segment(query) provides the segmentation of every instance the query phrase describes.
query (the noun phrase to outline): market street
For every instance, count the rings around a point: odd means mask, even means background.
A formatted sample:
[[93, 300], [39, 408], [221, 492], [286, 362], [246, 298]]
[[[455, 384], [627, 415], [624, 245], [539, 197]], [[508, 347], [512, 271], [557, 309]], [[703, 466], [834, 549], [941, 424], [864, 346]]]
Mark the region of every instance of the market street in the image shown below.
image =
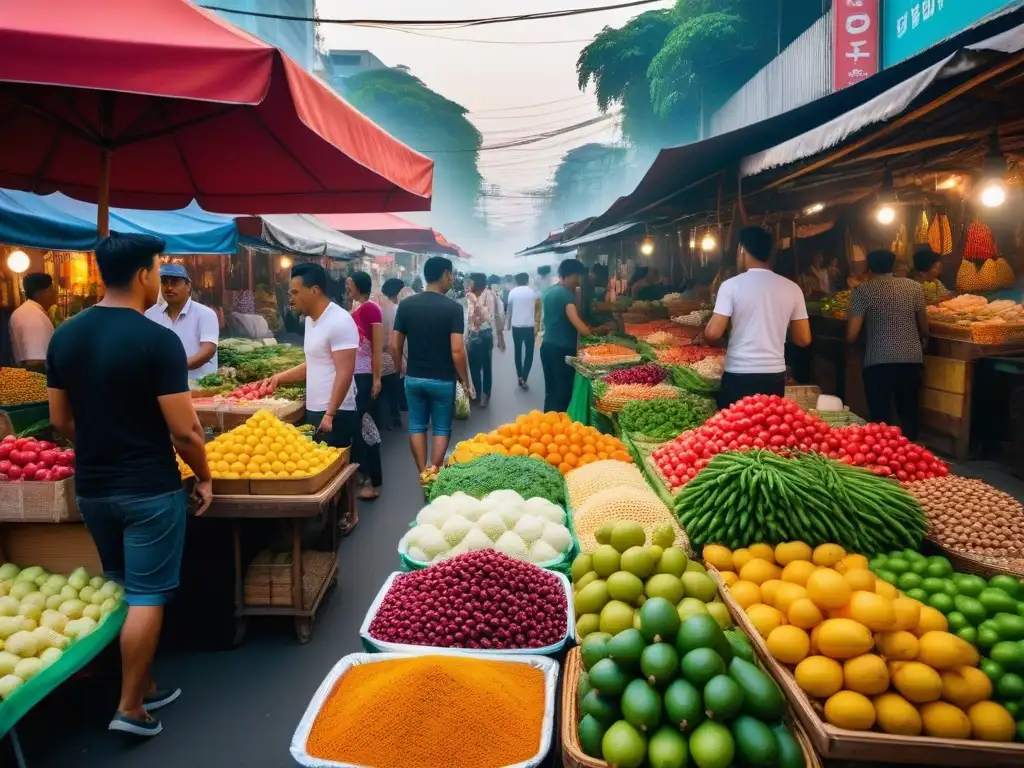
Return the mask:
[[[338, 585], [319, 612], [310, 644], [298, 645], [290, 619], [253, 622], [243, 646], [233, 651], [158, 656], [157, 674], [183, 688], [182, 700], [161, 713], [166, 733], [147, 742], [127, 741], [105, 729], [117, 699], [119, 680], [114, 667], [112, 676], [70, 681], [18, 725], [29, 768], [123, 768], [145, 765], [149, 768], [168, 768], [220, 766], [227, 768], [282, 768], [295, 765], [287, 750], [294, 730], [316, 688], [335, 663], [346, 654], [362, 651], [358, 631], [366, 612], [386, 577], [400, 566], [395, 546], [423, 503], [405, 432], [383, 432], [382, 459], [386, 481], [381, 499], [360, 507], [360, 524], [341, 545]], [[516, 389], [512, 354], [509, 348], [504, 354], [494, 351], [495, 386], [488, 409], [474, 409], [468, 422], [456, 421], [453, 441], [494, 428], [542, 404], [543, 388], [538, 363], [534, 368], [528, 393]], [[0, 751], [0, 765], [11, 755]], [[55, 723], [59, 723], [60, 738], [54, 738]]]

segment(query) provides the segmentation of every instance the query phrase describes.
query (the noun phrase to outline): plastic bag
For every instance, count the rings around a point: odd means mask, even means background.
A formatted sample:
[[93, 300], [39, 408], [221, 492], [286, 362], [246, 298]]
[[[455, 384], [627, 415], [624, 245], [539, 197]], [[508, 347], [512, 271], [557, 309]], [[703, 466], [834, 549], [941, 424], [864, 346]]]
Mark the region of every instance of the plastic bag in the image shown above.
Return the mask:
[[461, 383], [456, 383], [456, 390], [454, 417], [457, 419], [468, 419], [470, 414], [470, 401], [468, 396]]

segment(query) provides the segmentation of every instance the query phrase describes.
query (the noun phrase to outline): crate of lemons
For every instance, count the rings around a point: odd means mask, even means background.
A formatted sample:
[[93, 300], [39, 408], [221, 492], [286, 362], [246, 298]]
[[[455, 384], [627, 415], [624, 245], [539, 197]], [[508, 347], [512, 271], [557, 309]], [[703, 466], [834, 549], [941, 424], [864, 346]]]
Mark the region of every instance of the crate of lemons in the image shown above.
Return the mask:
[[261, 409], [240, 426], [215, 438], [206, 445], [206, 452], [213, 479], [289, 479], [310, 477], [319, 474], [338, 458], [341, 450], [314, 441], [308, 430], [284, 422], [265, 409]]
[[946, 618], [939, 610], [903, 595], [890, 584], [874, 576], [864, 555], [850, 554], [836, 544], [824, 544], [814, 548], [800, 541], [776, 545], [758, 544], [734, 551], [713, 544], [704, 547], [704, 561], [718, 570], [733, 599], [739, 604], [775, 659], [790, 669], [798, 687], [823, 704], [825, 721], [838, 728], [857, 731], [876, 730], [895, 735], [1010, 742], [1018, 735], [1014, 719], [1004, 707], [992, 701], [993, 687], [990, 678], [978, 668], [980, 657], [975, 646], [949, 632]]

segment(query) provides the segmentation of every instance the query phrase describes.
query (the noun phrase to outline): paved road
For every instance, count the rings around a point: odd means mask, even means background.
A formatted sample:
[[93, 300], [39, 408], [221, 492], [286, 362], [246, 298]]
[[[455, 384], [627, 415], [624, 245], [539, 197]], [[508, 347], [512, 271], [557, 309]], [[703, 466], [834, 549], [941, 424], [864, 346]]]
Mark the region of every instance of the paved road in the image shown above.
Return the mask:
[[[116, 679], [75, 680], [65, 685], [26, 718], [19, 730], [29, 768], [136, 768], [281, 768], [294, 765], [287, 750], [294, 729], [309, 700], [328, 671], [344, 655], [361, 650], [357, 631], [369, 606], [387, 575], [398, 568], [396, 544], [423, 502], [404, 433], [384, 433], [383, 458], [385, 481], [383, 496], [374, 503], [360, 506], [360, 525], [341, 545], [339, 584], [322, 609], [309, 645], [296, 644], [288, 619], [252, 626], [245, 644], [237, 650], [214, 653], [179, 653], [160, 658], [157, 670], [162, 679], [182, 685], [183, 698], [163, 712], [164, 734], [146, 743], [129, 743], [104, 729], [118, 701]], [[510, 349], [502, 355], [495, 350], [495, 386], [490, 407], [474, 410], [468, 422], [456, 422], [456, 438], [490, 430], [541, 404], [543, 392], [539, 360], [531, 376], [534, 386], [528, 393], [517, 390]], [[8, 744], [0, 748], [0, 765], [11, 765]]]

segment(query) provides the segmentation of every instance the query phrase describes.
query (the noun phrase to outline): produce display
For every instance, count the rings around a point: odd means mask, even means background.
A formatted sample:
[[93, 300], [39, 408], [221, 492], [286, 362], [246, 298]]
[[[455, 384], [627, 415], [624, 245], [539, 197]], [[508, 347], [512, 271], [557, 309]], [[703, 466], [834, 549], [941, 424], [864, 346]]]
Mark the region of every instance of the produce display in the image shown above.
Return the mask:
[[599, 381], [594, 384], [595, 407], [600, 411], [607, 413], [620, 412], [630, 401], [665, 399], [675, 398], [681, 395], [681, 390], [673, 386], [662, 383], [653, 385], [639, 384], [625, 384], [609, 385]]
[[46, 384], [46, 375], [20, 368], [6, 367], [0, 367], [0, 406], [13, 406], [34, 403], [46, 403], [48, 398]]
[[62, 481], [75, 475], [75, 451], [71, 449], [63, 449], [51, 442], [30, 437], [17, 438], [13, 435], [9, 435], [0, 440], [0, 482], [43, 481]]
[[448, 768], [476, 768], [525, 764], [537, 755], [541, 745], [545, 711], [545, 672], [529, 664], [434, 655], [403, 658], [354, 665], [343, 674], [317, 714], [304, 747], [312, 758], [337, 764], [407, 768], [442, 765]]
[[1024, 323], [1024, 306], [1009, 300], [998, 300], [990, 302], [983, 296], [964, 294], [927, 308], [930, 321], [966, 326], [985, 325], [1018, 324]]
[[519, 416], [515, 422], [503, 425], [487, 434], [482, 433], [456, 444], [449, 461], [453, 464], [465, 463], [488, 454], [527, 457], [551, 464], [564, 474], [579, 466], [610, 458], [625, 462], [633, 461], [623, 443], [615, 437], [602, 434], [595, 428], [575, 423], [564, 413], [543, 413], [532, 411], [528, 414]]
[[697, 429], [683, 433], [673, 441], [665, 444], [651, 455], [670, 490], [678, 490], [695, 477], [719, 452], [761, 448], [782, 454], [797, 452], [814, 452], [843, 463], [864, 467], [879, 475], [896, 477], [901, 483], [946, 476], [949, 467], [926, 449], [910, 442], [897, 427], [875, 424], [834, 427], [804, 410], [794, 402], [777, 396], [756, 395], [742, 399], [728, 408], [718, 412]]
[[619, 415], [619, 423], [622, 430], [629, 434], [661, 441], [670, 439], [685, 431], [698, 427], [711, 416], [715, 409], [714, 402], [707, 398], [687, 394], [674, 399], [663, 399], [648, 401], [636, 401], [628, 403]]
[[525, 499], [512, 490], [497, 490], [479, 500], [460, 491], [450, 496], [439, 496], [417, 514], [416, 523], [402, 539], [398, 550], [418, 564], [437, 562], [472, 551], [493, 549], [515, 558], [542, 565], [560, 562], [570, 553], [574, 545], [571, 533], [566, 526], [566, 514], [563, 508], [543, 498]]
[[683, 768], [691, 763], [699, 768], [726, 768], [732, 765], [771, 766], [799, 768], [806, 764], [801, 747], [783, 720], [786, 702], [775, 681], [755, 663], [753, 650], [741, 630], [724, 630], [709, 616], [698, 612], [681, 621], [666, 601], [654, 597], [638, 613], [637, 627], [611, 633], [591, 633], [580, 648], [584, 667], [576, 693], [581, 718], [576, 728], [583, 752], [620, 768]]
[[668, 375], [666, 370], [655, 364], [644, 364], [612, 371], [602, 378], [605, 383], [611, 385], [626, 385], [631, 384], [652, 386], [660, 383], [666, 379]]
[[624, 330], [627, 335], [636, 339], [641, 339], [654, 333], [665, 331], [672, 331], [674, 327], [671, 321], [664, 319], [656, 319], [641, 323], [624, 323]]
[[686, 314], [672, 317], [671, 321], [682, 326], [697, 327], [705, 325], [707, 321], [707, 312], [700, 310], [694, 310]]
[[705, 346], [684, 346], [666, 350], [659, 350], [657, 354], [659, 362], [680, 365], [690, 365], [698, 363], [708, 358], [724, 358], [725, 350], [721, 348]]
[[124, 593], [121, 586], [100, 576], [90, 577], [83, 567], [67, 575], [52, 574], [38, 566], [20, 568], [12, 562], [0, 564], [0, 699], [8, 699], [22, 685], [59, 659], [70, 645], [93, 632], [102, 620], [120, 605]]
[[240, 385], [226, 395], [228, 399], [255, 401], [269, 399], [295, 401], [304, 400], [305, 394], [305, 387], [282, 387], [272, 390], [269, 378], [259, 381]]
[[958, 291], [991, 291], [1001, 288], [1012, 288], [1016, 281], [1014, 272], [1007, 259], [999, 257], [995, 239], [989, 227], [976, 219], [968, 227], [964, 243], [963, 258], [957, 273], [956, 286]]
[[488, 454], [465, 464], [455, 464], [441, 470], [431, 488], [430, 502], [442, 496], [450, 496], [460, 491], [480, 500], [495, 490], [511, 490], [528, 499], [540, 497], [557, 505], [565, 504], [565, 484], [560, 472], [550, 463], [523, 456], [504, 456], [496, 454]]
[[956, 552], [1019, 566], [1024, 574], [1024, 506], [1011, 496], [980, 480], [950, 476], [907, 484], [907, 488], [918, 500], [930, 521], [929, 537]]
[[599, 532], [597, 549], [577, 555], [571, 567], [574, 595], [574, 608], [577, 616], [576, 635], [579, 640], [598, 632], [614, 635], [631, 627], [646, 614], [649, 620], [662, 622], [661, 636], [674, 636], [680, 622], [697, 613], [709, 616], [723, 629], [732, 625], [725, 605], [716, 601], [717, 588], [702, 566], [689, 558], [685, 550], [674, 545], [676, 531], [668, 524], [655, 530], [648, 545], [648, 532], [636, 522], [626, 519], [606, 524]]
[[724, 356], [709, 356], [693, 364], [673, 365], [668, 366], [673, 384], [687, 391], [701, 393], [717, 391], [718, 385], [724, 372]]
[[874, 557], [869, 564], [876, 577], [900, 588], [904, 594], [944, 614], [948, 631], [977, 647], [982, 654], [980, 669], [990, 678], [994, 700], [1003, 705], [1016, 720], [1019, 740], [1024, 741], [1024, 582], [1007, 575], [996, 575], [987, 580], [977, 575], [955, 572], [948, 559], [938, 556], [926, 558], [914, 551], [895, 551]]
[[641, 490], [627, 485], [608, 488], [592, 495], [582, 504], [572, 509], [574, 527], [582, 553], [593, 552], [601, 543], [602, 533], [614, 522], [623, 520], [635, 523], [651, 537], [658, 531], [670, 530], [674, 533], [673, 544], [689, 552], [689, 542], [684, 531], [672, 513], [655, 493], [648, 488]]
[[312, 440], [295, 426], [283, 422], [267, 410], [261, 409], [240, 426], [215, 438], [206, 444], [206, 453], [213, 479], [278, 479], [311, 477], [323, 471], [339, 457], [340, 450]]
[[901, 485], [861, 469], [814, 454], [798, 454], [788, 459], [761, 448], [747, 452], [726, 452], [715, 457], [697, 477], [689, 482], [676, 500], [676, 514], [696, 547], [715, 543], [734, 548], [752, 540], [776, 543], [797, 539], [814, 544], [837, 542], [857, 552], [879, 552], [889, 548], [920, 545], [928, 522], [918, 502]]
[[635, 350], [619, 344], [606, 343], [580, 348], [578, 355], [579, 359], [586, 364], [600, 367], [640, 361], [640, 356]]
[[848, 315], [852, 291], [848, 290], [837, 291], [833, 296], [823, 298], [821, 302], [821, 310], [823, 314], [830, 315], [838, 319], [846, 319]]
[[633, 465], [613, 460], [601, 460], [573, 470], [566, 475], [565, 479], [570, 509], [577, 509], [593, 496], [601, 491], [616, 487], [630, 488], [641, 491], [649, 491], [650, 489], [642, 473]]
[[[890, 734], [1006, 742], [1014, 740], [1017, 728], [1011, 713], [992, 700], [993, 683], [979, 667], [980, 657], [974, 645], [950, 632], [947, 619], [934, 607], [899, 593], [892, 585], [874, 576], [864, 555], [849, 555], [838, 545], [826, 544], [813, 549], [805, 542], [791, 540], [773, 548], [762, 544], [750, 546], [738, 563], [736, 553], [720, 547], [703, 553], [707, 561], [739, 567], [738, 578], [730, 579], [729, 591], [763, 639], [769, 653], [792, 671], [796, 684], [811, 697], [824, 701], [824, 717], [831, 725], [851, 730], [877, 729]], [[934, 563], [914, 552], [926, 573]]]
[[561, 643], [567, 635], [568, 605], [563, 581], [551, 572], [496, 551], [472, 551], [430, 566], [423, 570], [398, 575], [380, 604], [369, 626], [369, 636], [380, 641], [410, 645], [491, 650], [538, 649]]
[[278, 344], [274, 339], [254, 340], [235, 338], [227, 338], [220, 341], [218, 345], [218, 372], [226, 379], [231, 378], [240, 383], [247, 383], [261, 380], [302, 363], [305, 359], [303, 349], [287, 344]]

